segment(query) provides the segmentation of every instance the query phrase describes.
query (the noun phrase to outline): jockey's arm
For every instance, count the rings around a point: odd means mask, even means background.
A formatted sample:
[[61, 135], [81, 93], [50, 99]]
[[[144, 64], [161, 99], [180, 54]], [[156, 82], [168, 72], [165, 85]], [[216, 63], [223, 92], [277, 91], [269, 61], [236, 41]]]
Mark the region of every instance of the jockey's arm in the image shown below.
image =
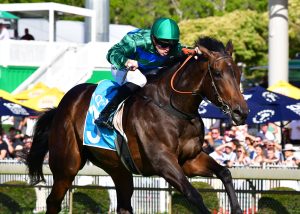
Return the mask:
[[126, 68], [127, 65], [126, 64], [129, 59], [129, 56], [135, 55], [134, 54], [136, 50], [136, 44], [134, 40], [130, 37], [127, 34], [120, 42], [116, 44], [108, 51], [107, 56], [107, 60], [112, 64], [118, 69], [122, 69]]

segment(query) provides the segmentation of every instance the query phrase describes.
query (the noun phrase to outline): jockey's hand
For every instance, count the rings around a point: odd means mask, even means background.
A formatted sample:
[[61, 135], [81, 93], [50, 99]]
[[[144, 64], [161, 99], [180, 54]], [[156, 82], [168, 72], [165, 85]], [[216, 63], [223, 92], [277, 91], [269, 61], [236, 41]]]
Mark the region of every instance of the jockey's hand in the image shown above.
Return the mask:
[[182, 48], [182, 52], [186, 55], [194, 55], [196, 53], [194, 49], [184, 48]]
[[201, 55], [202, 53], [198, 47], [197, 46], [194, 50], [196, 54], [194, 57], [197, 61], [198, 58], [198, 55]]
[[138, 62], [135, 60], [128, 59], [125, 64], [125, 65], [128, 70], [135, 71], [138, 67]]
[[195, 54], [201, 55], [202, 53], [198, 47], [197, 47], [193, 50], [197, 53]]

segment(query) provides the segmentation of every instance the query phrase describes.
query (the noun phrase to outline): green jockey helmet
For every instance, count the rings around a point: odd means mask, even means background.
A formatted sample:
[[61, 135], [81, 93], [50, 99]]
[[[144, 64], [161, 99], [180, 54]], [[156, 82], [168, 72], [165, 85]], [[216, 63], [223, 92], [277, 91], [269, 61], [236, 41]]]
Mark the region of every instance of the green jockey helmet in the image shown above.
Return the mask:
[[151, 35], [152, 35], [158, 40], [172, 40], [177, 43], [179, 40], [180, 32], [179, 28], [177, 24], [174, 20], [167, 18], [158, 18], [154, 23], [151, 29]]

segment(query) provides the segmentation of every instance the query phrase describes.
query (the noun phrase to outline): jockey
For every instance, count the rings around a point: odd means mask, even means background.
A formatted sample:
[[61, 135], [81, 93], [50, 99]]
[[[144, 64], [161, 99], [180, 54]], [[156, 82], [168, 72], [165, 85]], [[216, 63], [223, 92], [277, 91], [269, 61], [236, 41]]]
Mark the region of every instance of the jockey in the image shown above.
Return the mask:
[[183, 48], [179, 42], [180, 32], [178, 25], [174, 20], [167, 18], [159, 18], [154, 23], [151, 29], [138, 29], [127, 33], [120, 42], [114, 45], [108, 52], [107, 59], [112, 65], [112, 73], [117, 82], [122, 85], [118, 89], [117, 93], [104, 109], [99, 116], [94, 122], [99, 127], [105, 127], [109, 129], [113, 129], [112, 120], [111, 116], [121, 102], [147, 83], [147, 79], [144, 75], [149, 71], [160, 67], [172, 56], [179, 56], [183, 54], [193, 53], [194, 50]]

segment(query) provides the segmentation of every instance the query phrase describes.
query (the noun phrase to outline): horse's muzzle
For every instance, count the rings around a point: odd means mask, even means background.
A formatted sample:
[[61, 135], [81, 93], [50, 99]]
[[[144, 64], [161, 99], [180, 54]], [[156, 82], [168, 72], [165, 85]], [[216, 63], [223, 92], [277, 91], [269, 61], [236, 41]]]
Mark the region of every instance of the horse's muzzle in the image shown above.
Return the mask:
[[247, 118], [249, 111], [247, 106], [244, 107], [238, 106], [236, 108], [232, 109], [232, 113], [231, 115], [232, 119], [236, 125], [241, 125], [245, 124], [245, 122]]

